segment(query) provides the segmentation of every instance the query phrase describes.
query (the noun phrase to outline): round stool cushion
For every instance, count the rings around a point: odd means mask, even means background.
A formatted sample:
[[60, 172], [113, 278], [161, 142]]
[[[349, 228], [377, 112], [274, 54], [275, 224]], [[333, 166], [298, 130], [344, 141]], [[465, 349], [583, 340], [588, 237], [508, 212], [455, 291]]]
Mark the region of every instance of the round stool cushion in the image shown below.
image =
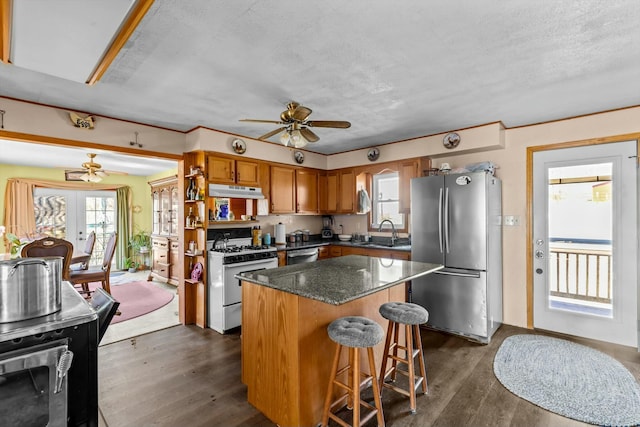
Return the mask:
[[428, 320], [428, 311], [423, 307], [416, 304], [404, 302], [389, 302], [380, 306], [379, 311], [382, 316], [387, 319], [394, 322], [399, 323], [413, 325], [425, 324]]
[[360, 316], [347, 316], [335, 320], [328, 325], [328, 335], [334, 341], [344, 346], [351, 347], [359, 347], [364, 348], [373, 346], [380, 342], [384, 336], [384, 332], [381, 326], [373, 320]]

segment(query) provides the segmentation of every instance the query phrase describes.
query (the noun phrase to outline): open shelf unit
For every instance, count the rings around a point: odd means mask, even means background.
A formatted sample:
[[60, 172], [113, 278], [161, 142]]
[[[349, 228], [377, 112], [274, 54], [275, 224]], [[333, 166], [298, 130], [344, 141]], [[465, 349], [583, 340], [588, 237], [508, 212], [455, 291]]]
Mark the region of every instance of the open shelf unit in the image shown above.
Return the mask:
[[[205, 156], [203, 152], [184, 153], [183, 189], [183, 204], [184, 212], [182, 228], [183, 232], [182, 250], [183, 258], [183, 279], [181, 287], [182, 296], [185, 300], [184, 322], [181, 315], [181, 321], [187, 324], [194, 323], [202, 328], [206, 327], [206, 233], [207, 221], [206, 196], [207, 181], [205, 174]], [[192, 274], [194, 268], [199, 262], [202, 266], [202, 274], [198, 277]], [[195, 226], [187, 223], [189, 211], [196, 217]], [[191, 182], [195, 185], [197, 192], [195, 197], [187, 191]], [[195, 242], [195, 252], [189, 252], [190, 242]]]

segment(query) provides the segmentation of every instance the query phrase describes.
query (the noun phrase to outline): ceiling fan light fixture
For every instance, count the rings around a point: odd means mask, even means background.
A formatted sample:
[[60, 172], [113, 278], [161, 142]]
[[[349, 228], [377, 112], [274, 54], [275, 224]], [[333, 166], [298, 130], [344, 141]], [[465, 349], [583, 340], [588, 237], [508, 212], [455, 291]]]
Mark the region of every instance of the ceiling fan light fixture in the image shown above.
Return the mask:
[[86, 182], [96, 183], [102, 181], [102, 176], [97, 173], [100, 173], [105, 176], [108, 176], [102, 172], [97, 172], [89, 171], [80, 176], [80, 179]]
[[289, 130], [285, 130], [280, 137], [280, 141], [285, 147], [289, 145], [289, 143], [291, 140], [291, 136], [289, 132], [291, 132]]
[[293, 144], [295, 148], [301, 148], [306, 146], [308, 142], [303, 136], [300, 131], [300, 130], [296, 129], [292, 131], [291, 132], [291, 141]]

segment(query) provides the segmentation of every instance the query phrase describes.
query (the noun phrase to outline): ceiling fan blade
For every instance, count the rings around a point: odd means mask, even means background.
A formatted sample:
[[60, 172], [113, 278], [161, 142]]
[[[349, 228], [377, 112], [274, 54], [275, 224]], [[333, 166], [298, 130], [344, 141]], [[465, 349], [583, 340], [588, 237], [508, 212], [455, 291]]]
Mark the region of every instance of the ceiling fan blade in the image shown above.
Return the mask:
[[238, 121], [245, 122], [263, 123], [276, 124], [284, 124], [284, 123], [280, 121], [268, 120], [248, 119], [241, 119]]
[[350, 127], [351, 123], [347, 121], [307, 121], [304, 125], [312, 127], [338, 128], [342, 128], [345, 129]]
[[313, 132], [309, 129], [305, 127], [304, 127], [300, 129], [300, 132], [305, 139], [309, 142], [313, 143], [319, 140], [319, 137]]
[[277, 134], [281, 132], [287, 128], [286, 126], [284, 127], [282, 127], [263, 135], [258, 138], [260, 140], [265, 140], [271, 137], [272, 136]]
[[296, 106], [291, 115], [292, 118], [297, 121], [303, 121], [307, 119], [308, 117], [312, 112], [312, 110], [308, 108], [301, 105], [297, 105], [299, 106]]

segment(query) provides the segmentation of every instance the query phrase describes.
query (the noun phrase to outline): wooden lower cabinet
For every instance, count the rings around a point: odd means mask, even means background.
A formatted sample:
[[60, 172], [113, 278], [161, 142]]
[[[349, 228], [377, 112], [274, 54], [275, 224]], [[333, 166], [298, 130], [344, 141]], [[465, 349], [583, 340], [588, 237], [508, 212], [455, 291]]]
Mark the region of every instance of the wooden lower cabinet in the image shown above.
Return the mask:
[[151, 270], [147, 280], [154, 279], [178, 286], [179, 281], [179, 269], [171, 266], [177, 267], [179, 260], [179, 243], [178, 238], [157, 236], [152, 236], [151, 240], [152, 252]]
[[325, 259], [330, 257], [330, 251], [329, 246], [320, 246], [318, 249], [318, 259]]

